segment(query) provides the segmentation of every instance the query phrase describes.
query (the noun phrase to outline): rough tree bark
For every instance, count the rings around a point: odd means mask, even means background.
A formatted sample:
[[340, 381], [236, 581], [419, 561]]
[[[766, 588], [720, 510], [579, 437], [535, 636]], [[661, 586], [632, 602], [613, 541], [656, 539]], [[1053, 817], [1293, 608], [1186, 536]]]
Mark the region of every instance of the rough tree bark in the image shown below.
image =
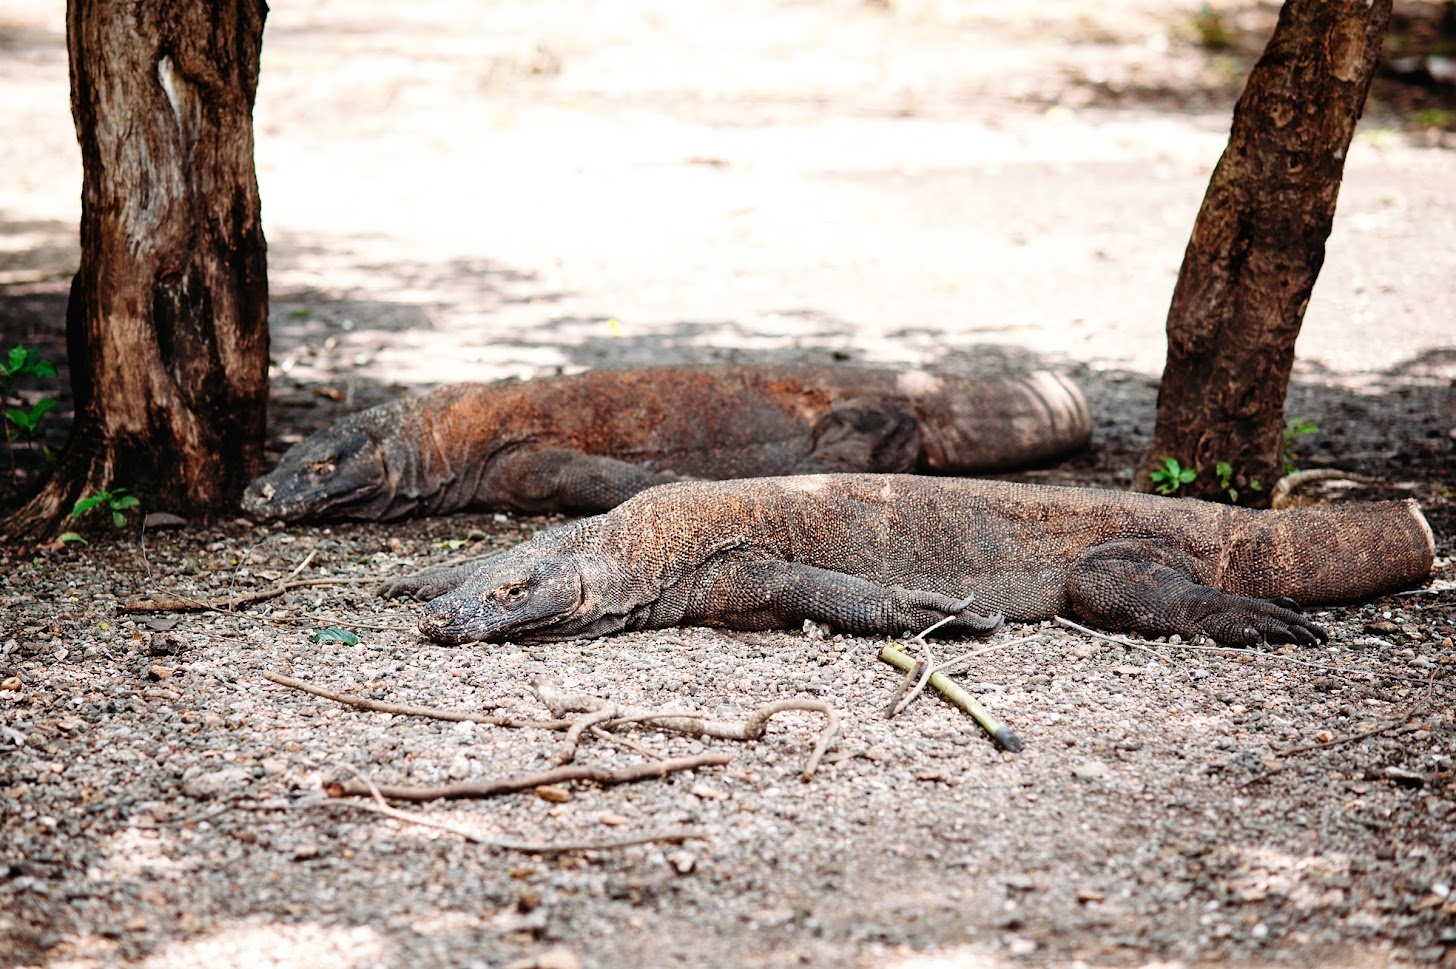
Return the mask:
[[1151, 490], [1149, 472], [1171, 456], [1200, 475], [1180, 493], [1227, 500], [1215, 475], [1215, 463], [1226, 460], [1236, 472], [1241, 500], [1261, 498], [1244, 485], [1256, 478], [1267, 488], [1282, 474], [1283, 407], [1298, 334], [1330, 232], [1347, 151], [1372, 78], [1391, 11], [1391, 0], [1286, 0], [1273, 35], [1235, 107], [1229, 143], [1212, 176], [1185, 255], [1167, 319], [1168, 348], [1152, 445], [1134, 480], [1136, 489]]
[[252, 118], [266, 5], [260, 0], [70, 0], [66, 9], [72, 108], [83, 160], [81, 261], [71, 289], [67, 315], [68, 354], [76, 409], [74, 430], [54, 473], [38, 494], [0, 526], [10, 536], [43, 534], [55, 528], [77, 498], [119, 486], [142, 499], [143, 509], [205, 515], [229, 507], [261, 463], [266, 414], [268, 348], [266, 254], [253, 159]]

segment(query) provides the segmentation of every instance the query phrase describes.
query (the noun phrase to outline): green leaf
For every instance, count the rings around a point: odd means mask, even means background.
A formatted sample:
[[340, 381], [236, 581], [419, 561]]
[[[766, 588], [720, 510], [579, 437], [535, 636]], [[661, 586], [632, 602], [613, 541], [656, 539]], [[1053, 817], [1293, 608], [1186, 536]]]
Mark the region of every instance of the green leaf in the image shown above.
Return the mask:
[[5, 417], [29, 434], [33, 433], [43, 418], [56, 404], [56, 398], [43, 398], [27, 409], [6, 409]]
[[57, 538], [57, 541], [63, 544], [77, 543], [84, 544], [89, 544], [85, 538], [77, 532], [71, 531], [61, 533]]
[[127, 524], [126, 516], [120, 511], [113, 510], [112, 515], [112, 519], [114, 524], [117, 529], [125, 529]]
[[2, 375], [14, 376], [21, 375], [30, 375], [38, 377], [51, 377], [56, 375], [57, 371], [52, 363], [39, 357], [38, 353], [32, 348], [17, 346], [9, 350]]
[[103, 493], [80, 499], [76, 502], [70, 517], [74, 519], [88, 512], [105, 501], [111, 496], [104, 491]]
[[310, 637], [310, 641], [318, 643], [326, 643], [333, 642], [351, 646], [356, 645], [359, 641], [358, 637], [352, 633], [340, 627], [334, 626], [315, 632]]
[[[109, 506], [114, 510], [125, 510], [134, 507], [139, 504], [139, 499], [131, 495], [126, 495], [123, 497], [112, 499]], [[122, 489], [118, 489], [113, 494], [119, 494]]]

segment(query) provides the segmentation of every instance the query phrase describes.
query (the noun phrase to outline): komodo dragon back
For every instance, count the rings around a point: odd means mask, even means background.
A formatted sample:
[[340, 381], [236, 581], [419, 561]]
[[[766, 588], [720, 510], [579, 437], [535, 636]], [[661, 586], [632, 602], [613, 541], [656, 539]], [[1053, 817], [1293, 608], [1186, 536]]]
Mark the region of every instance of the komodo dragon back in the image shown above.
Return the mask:
[[[916, 476], [823, 475], [667, 485], [639, 495], [609, 513], [549, 531], [451, 580], [458, 586], [431, 601], [422, 614], [421, 630], [435, 641], [569, 639], [684, 623], [755, 629], [794, 626], [809, 618], [861, 634], [896, 634], [951, 616], [946, 633], [982, 633], [997, 621], [963, 612], [968, 598], [980, 610], [1027, 623], [1072, 613], [1097, 626], [1156, 635], [1205, 636], [1232, 646], [1266, 641], [1311, 644], [1326, 638], [1323, 630], [1298, 612], [1299, 607], [1362, 600], [1419, 583], [1431, 573], [1435, 547], [1429, 527], [1413, 500], [1264, 511], [1122, 492]], [[450, 584], [416, 585], [406, 578], [388, 591], [438, 593]]]
[[1042, 463], [1085, 446], [1092, 430], [1085, 402], [1074, 384], [1052, 373], [982, 378], [871, 368], [790, 366], [720, 366], [601, 371], [532, 381], [453, 385], [350, 415], [288, 450], [275, 469], [249, 485], [243, 509], [258, 519], [346, 518], [380, 520], [482, 507], [532, 512], [607, 510], [647, 487], [686, 478], [719, 479], [834, 471], [964, 474]]

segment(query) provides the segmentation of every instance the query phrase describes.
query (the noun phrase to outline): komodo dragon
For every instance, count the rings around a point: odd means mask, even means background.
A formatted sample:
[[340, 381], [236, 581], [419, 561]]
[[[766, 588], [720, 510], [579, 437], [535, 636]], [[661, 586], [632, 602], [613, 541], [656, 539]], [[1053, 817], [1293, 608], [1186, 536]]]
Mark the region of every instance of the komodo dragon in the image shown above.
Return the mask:
[[810, 618], [862, 636], [917, 631], [948, 615], [947, 634], [984, 634], [1001, 621], [964, 612], [969, 597], [977, 608], [1025, 623], [1069, 613], [1102, 628], [1156, 635], [1206, 636], [1224, 645], [1323, 641], [1325, 631], [1298, 613], [1300, 606], [1363, 600], [1420, 583], [1433, 568], [1434, 536], [1414, 500], [1263, 511], [1124, 492], [906, 475], [816, 475], [667, 485], [640, 494], [609, 513], [543, 531], [512, 549], [465, 566], [431, 570], [393, 581], [383, 592], [431, 598], [418, 625], [426, 637], [440, 642], [566, 640], [688, 623], [748, 630], [793, 627]]
[[1019, 378], [967, 378], [917, 371], [811, 366], [712, 366], [608, 371], [529, 381], [455, 385], [355, 413], [288, 450], [275, 470], [251, 483], [242, 508], [257, 519], [349, 518], [378, 521], [482, 506], [530, 512], [564, 511], [603, 512], [647, 487], [685, 477], [715, 479], [836, 471], [964, 473], [1008, 468], [1051, 459], [1087, 445], [1091, 433], [1087, 408], [1076, 386], [1046, 371]]

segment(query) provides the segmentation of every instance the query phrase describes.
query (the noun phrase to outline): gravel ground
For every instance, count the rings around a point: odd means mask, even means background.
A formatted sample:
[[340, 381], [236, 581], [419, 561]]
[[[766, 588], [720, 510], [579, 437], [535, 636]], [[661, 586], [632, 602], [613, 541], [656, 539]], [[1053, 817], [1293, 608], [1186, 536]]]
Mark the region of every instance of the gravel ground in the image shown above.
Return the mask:
[[[414, 633], [410, 607], [371, 595], [381, 577], [515, 542], [551, 521], [481, 514], [387, 526], [279, 527], [231, 521], [110, 538], [93, 523], [88, 546], [0, 548], [0, 964], [28, 966], [875, 966], [1456, 966], [1456, 718], [1453, 714], [1453, 399], [1449, 296], [1456, 269], [1456, 166], [1440, 132], [1409, 131], [1377, 104], [1354, 149], [1329, 258], [1307, 320], [1288, 411], [1321, 427], [1296, 443], [1300, 466], [1343, 466], [1383, 482], [1326, 496], [1418, 497], [1438, 534], [1438, 575], [1429, 590], [1318, 614], [1333, 635], [1327, 648], [1260, 653], [1104, 641], [1057, 626], [1006, 628], [986, 644], [940, 644], [937, 656], [984, 647], [957, 678], [1024, 739], [1023, 753], [999, 752], [971, 720], [931, 695], [886, 718], [900, 675], [875, 658], [881, 643], [811, 630], [755, 634], [686, 629], [551, 646], [434, 647]], [[338, 414], [428, 383], [649, 361], [751, 359], [933, 363], [962, 371], [1060, 365], [1084, 383], [1098, 422], [1093, 450], [1027, 480], [1120, 487], [1150, 435], [1167, 297], [1208, 170], [1221, 147], [1238, 67], [1187, 42], [1194, 3], [1143, 5], [839, 4], [704, 6], [559, 2], [455, 8], [322, 3], [272, 12], [258, 109], [260, 174], [272, 253], [275, 452]], [[779, 697], [819, 698], [839, 712], [843, 734], [812, 782], [799, 776], [823, 717], [787, 712], [753, 743], [692, 739], [640, 726], [617, 734], [660, 756], [731, 753], [731, 764], [618, 787], [580, 783], [415, 809], [488, 842], [326, 800], [322, 785], [353, 770], [383, 784], [503, 778], [556, 765], [559, 734], [360, 711], [264, 680], [269, 671], [376, 700], [535, 720], [547, 712], [530, 687], [540, 677], [623, 704], [696, 709], [733, 721]], [[0, 223], [0, 319], [4, 337], [60, 353], [66, 275], [74, 266], [78, 162], [69, 129], [59, 2], [22, 0], [0, 17], [0, 75], [12, 99], [0, 124]], [[234, 612], [130, 614], [120, 604], [158, 592], [216, 601], [289, 581], [312, 582]], [[622, 768], [649, 755], [589, 735], [577, 761]], [[692, 838], [550, 854], [499, 845], [591, 843], [688, 832]], [[332, 624], [357, 633], [357, 645], [310, 640]]]

